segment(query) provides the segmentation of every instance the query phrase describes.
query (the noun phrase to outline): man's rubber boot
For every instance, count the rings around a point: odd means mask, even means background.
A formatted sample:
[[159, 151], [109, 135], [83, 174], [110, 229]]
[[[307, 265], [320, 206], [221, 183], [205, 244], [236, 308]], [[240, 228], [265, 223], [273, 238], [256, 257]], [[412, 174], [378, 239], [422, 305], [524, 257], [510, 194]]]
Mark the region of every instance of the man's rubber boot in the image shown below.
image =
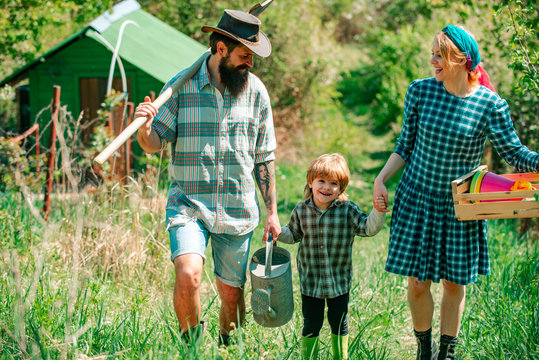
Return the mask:
[[192, 346], [199, 347], [203, 341], [206, 329], [206, 324], [204, 321], [200, 321], [200, 323], [182, 334], [181, 337], [185, 344]]
[[339, 335], [331, 334], [331, 339], [333, 358], [335, 360], [348, 360], [348, 343], [349, 335]]
[[440, 338], [440, 350], [438, 358], [438, 360], [453, 360], [454, 358], [455, 348], [458, 342], [458, 337], [455, 337], [447, 335], [441, 335]]
[[318, 336], [316, 337], [302, 337], [302, 341], [301, 356], [302, 360], [316, 360], [318, 359], [319, 347], [319, 340]]
[[218, 347], [224, 346], [222, 347], [228, 347], [231, 341], [229, 335], [221, 334], [220, 332], [218, 339]]
[[414, 332], [418, 346], [416, 360], [438, 360], [438, 350], [435, 342], [432, 337], [432, 327], [426, 331], [422, 332], [417, 332], [414, 328]]

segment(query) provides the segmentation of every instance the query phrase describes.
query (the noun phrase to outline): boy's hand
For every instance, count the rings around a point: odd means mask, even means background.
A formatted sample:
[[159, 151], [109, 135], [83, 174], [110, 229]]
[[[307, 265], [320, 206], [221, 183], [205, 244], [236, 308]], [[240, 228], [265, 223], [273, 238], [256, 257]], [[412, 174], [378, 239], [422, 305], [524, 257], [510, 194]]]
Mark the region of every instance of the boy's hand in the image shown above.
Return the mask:
[[373, 200], [373, 204], [376, 210], [377, 210], [381, 212], [388, 212], [386, 201], [384, 197], [383, 196], [379, 196], [377, 199]]

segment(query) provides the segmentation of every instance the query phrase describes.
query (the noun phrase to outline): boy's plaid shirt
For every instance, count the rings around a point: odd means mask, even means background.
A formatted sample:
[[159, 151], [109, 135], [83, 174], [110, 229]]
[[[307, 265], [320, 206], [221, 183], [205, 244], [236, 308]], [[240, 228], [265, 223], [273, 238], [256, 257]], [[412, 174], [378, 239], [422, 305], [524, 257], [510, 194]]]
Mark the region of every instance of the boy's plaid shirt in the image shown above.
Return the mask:
[[300, 278], [301, 294], [317, 298], [334, 298], [350, 291], [352, 276], [352, 247], [355, 236], [373, 236], [380, 230], [383, 225], [385, 214], [373, 210], [368, 216], [354, 202], [335, 200], [324, 212], [318, 209], [311, 198], [298, 203], [292, 213], [289, 223], [283, 227], [277, 240], [286, 243], [300, 242], [297, 257], [297, 261]]
[[[171, 159], [169, 168], [172, 179], [168, 195], [167, 209], [177, 210], [184, 205], [194, 208], [198, 219], [202, 221], [210, 232], [238, 235], [252, 231], [260, 221], [260, 214], [253, 172], [255, 164], [275, 159], [274, 151], [276, 146], [270, 100], [265, 86], [255, 75], [249, 74], [248, 84], [245, 91], [237, 97], [233, 97], [226, 90], [224, 96], [211, 84], [205, 61], [198, 73], [191, 79], [161, 107], [152, 124], [160, 139], [171, 143]], [[173, 82], [182, 73], [178, 73], [166, 86]]]

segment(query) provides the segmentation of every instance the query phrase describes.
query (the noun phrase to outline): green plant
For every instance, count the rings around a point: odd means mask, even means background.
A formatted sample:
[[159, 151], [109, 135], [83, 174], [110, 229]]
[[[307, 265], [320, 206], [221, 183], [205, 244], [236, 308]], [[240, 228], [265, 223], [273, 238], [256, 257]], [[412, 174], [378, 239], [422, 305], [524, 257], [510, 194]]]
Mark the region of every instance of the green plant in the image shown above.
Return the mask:
[[28, 155], [26, 150], [21, 147], [18, 142], [14, 142], [4, 137], [0, 137], [0, 191], [10, 191], [19, 189], [16, 178], [16, 173], [20, 174], [22, 181], [33, 190], [38, 190], [41, 186], [43, 182], [46, 169], [44, 166], [44, 155]]
[[466, 358], [481, 359], [534, 359], [539, 356], [537, 339], [539, 339], [539, 296], [537, 290], [539, 283], [539, 255], [537, 242], [529, 241], [522, 242], [513, 231], [508, 231], [513, 225], [511, 220], [502, 220], [494, 224], [495, 230], [490, 232], [491, 238], [492, 276], [483, 277], [473, 286], [469, 289], [467, 310], [463, 320], [462, 331], [464, 335], [464, 352], [471, 355]]

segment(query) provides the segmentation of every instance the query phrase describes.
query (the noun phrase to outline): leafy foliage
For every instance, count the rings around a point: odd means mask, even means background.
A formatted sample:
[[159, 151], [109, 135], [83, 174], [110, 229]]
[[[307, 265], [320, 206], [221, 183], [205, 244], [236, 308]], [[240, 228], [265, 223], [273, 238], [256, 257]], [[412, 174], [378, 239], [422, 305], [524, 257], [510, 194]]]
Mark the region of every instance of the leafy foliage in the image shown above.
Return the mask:
[[[27, 156], [27, 150], [21, 147], [18, 143], [4, 137], [0, 137], [0, 192], [5, 191], [18, 191], [19, 187], [16, 182], [15, 175], [15, 171], [20, 174], [27, 186], [34, 190], [39, 190], [43, 181], [45, 172], [43, 155], [33, 155]], [[41, 173], [38, 169], [42, 169]]]
[[539, 146], [539, 102], [539, 74], [538, 67], [539, 54], [538, 50], [539, 40], [539, 34], [536, 29], [539, 24], [539, 4], [535, 1], [514, 1], [504, 0], [502, 6], [495, 8], [499, 22], [495, 30], [501, 32], [510, 30], [511, 36], [507, 48], [512, 61], [508, 66], [514, 70], [513, 85], [508, 101], [511, 108], [512, 117], [521, 140], [531, 148], [536, 150]]
[[17, 108], [16, 103], [13, 99], [13, 90], [8, 87], [3, 88], [5, 89], [0, 89], [0, 124], [3, 124], [0, 128], [0, 136], [5, 136], [12, 132], [18, 132], [17, 115]]
[[[51, 43], [56, 43], [108, 9], [112, 4], [114, 0], [96, 1], [72, 0], [65, 1], [61, 0], [42, 1], [38, 0], [1, 0], [2, 11], [0, 15], [0, 31], [3, 35], [0, 39], [0, 62], [15, 62], [15, 67], [22, 66], [27, 61], [31, 60], [37, 55], [51, 46]], [[8, 74], [4, 68], [0, 75]]]
[[[365, 24], [354, 30], [358, 34], [353, 41], [367, 54], [359, 61], [358, 66], [343, 74], [343, 79], [338, 85], [338, 90], [342, 95], [340, 99], [344, 106], [360, 115], [366, 114], [372, 118], [373, 129], [378, 132], [386, 132], [392, 130], [395, 134], [399, 132], [402, 121], [404, 96], [408, 86], [411, 81], [428, 75], [428, 58], [426, 54], [430, 54], [430, 42], [434, 34], [431, 22], [427, 20], [434, 8], [426, 7], [422, 1], [416, 2], [407, 2], [406, 8], [413, 8], [417, 10], [401, 17], [395, 16], [390, 20], [390, 16], [398, 11], [397, 4], [382, 2], [371, 5], [367, 4], [357, 10], [348, 22]], [[340, 33], [341, 37], [349, 39], [353, 37]], [[381, 25], [376, 25], [380, 19], [385, 19]]]

